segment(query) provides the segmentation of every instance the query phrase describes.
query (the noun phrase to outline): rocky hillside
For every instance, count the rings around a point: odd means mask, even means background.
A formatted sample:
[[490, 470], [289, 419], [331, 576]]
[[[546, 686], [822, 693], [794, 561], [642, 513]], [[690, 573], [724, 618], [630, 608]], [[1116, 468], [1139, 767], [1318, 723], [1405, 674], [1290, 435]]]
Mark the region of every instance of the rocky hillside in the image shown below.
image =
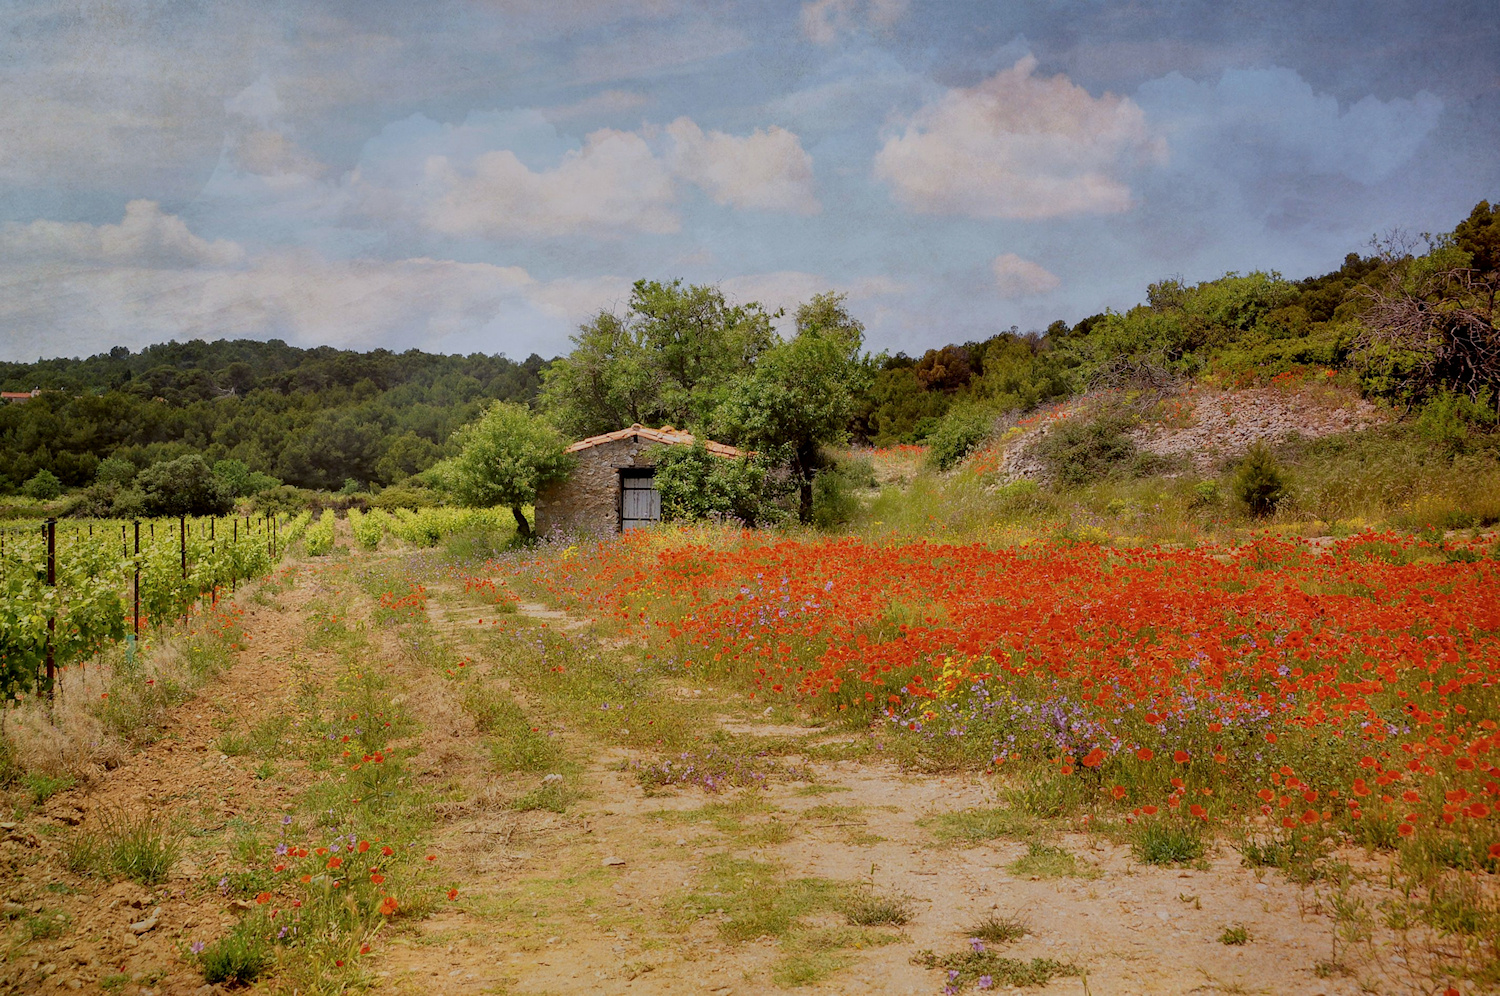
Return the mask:
[[1140, 452], [1165, 458], [1201, 474], [1211, 474], [1261, 441], [1272, 444], [1297, 436], [1312, 439], [1359, 431], [1382, 423], [1390, 416], [1351, 389], [1329, 384], [1304, 383], [1225, 391], [1198, 385], [1151, 400], [1129, 400], [1116, 392], [1096, 392], [1045, 408], [1018, 423], [975, 459], [993, 466], [1000, 480], [1047, 479], [1047, 468], [1038, 451], [1041, 441], [1063, 423], [1095, 419], [1107, 413], [1117, 414], [1131, 424], [1127, 434]]

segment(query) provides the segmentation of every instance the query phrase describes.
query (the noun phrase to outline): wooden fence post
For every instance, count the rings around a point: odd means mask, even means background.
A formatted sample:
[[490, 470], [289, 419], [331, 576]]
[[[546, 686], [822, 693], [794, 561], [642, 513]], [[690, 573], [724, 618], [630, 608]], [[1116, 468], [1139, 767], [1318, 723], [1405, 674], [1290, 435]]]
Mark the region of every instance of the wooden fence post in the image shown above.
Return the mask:
[[48, 619], [48, 632], [45, 655], [45, 667], [49, 708], [54, 702], [55, 659], [56, 581], [56, 519], [49, 517], [46, 521], [47, 547], [47, 585], [53, 589], [54, 603]]

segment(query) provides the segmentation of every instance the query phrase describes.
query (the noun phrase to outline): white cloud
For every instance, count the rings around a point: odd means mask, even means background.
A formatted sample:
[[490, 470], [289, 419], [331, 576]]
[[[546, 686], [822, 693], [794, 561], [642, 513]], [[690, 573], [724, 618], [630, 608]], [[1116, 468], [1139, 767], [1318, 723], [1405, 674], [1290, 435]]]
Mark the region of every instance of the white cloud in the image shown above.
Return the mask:
[[702, 187], [718, 203], [744, 209], [777, 210], [813, 215], [821, 209], [813, 190], [812, 161], [794, 134], [774, 125], [741, 138], [717, 131], [705, 132], [691, 120], [682, 116], [665, 128], [675, 143], [669, 157], [676, 174]]
[[136, 347], [175, 338], [280, 337], [304, 346], [323, 343], [365, 349], [381, 346], [510, 353], [557, 352], [575, 323], [628, 294], [630, 281], [615, 276], [541, 281], [520, 267], [423, 258], [336, 260], [304, 248], [247, 255], [236, 245], [199, 240], [178, 217], [162, 214], [154, 204], [136, 202], [119, 226], [41, 222], [0, 228], [0, 262], [7, 272], [7, 294], [0, 298], [0, 359], [29, 359], [37, 355], [85, 355], [120, 344]]
[[412, 222], [445, 235], [485, 238], [590, 236], [615, 238], [627, 233], [670, 234], [679, 231], [678, 194], [681, 181], [700, 185], [716, 202], [737, 208], [816, 214], [812, 162], [795, 133], [773, 126], [741, 137], [703, 129], [685, 116], [662, 128], [648, 125], [633, 131], [602, 128], [588, 134], [580, 147], [573, 147], [540, 110], [472, 114], [461, 124], [441, 125], [419, 116], [392, 124], [368, 144], [357, 168], [347, 179], [348, 201], [365, 218]]
[[996, 257], [992, 263], [992, 270], [1001, 298], [1017, 298], [1049, 293], [1060, 286], [1059, 278], [1038, 264], [1012, 253], [1007, 253]]
[[442, 192], [426, 211], [426, 221], [433, 229], [447, 234], [492, 237], [527, 235], [557, 236], [576, 232], [636, 230], [660, 234], [678, 231], [679, 220], [672, 206], [675, 196], [670, 173], [639, 134], [603, 128], [588, 135], [582, 148], [566, 153], [557, 167], [539, 172], [527, 168], [510, 149], [481, 154], [467, 173], [455, 168], [445, 156], [435, 156], [426, 161], [426, 179], [432, 187]]
[[875, 175], [890, 185], [893, 197], [909, 209], [924, 213], [1034, 219], [1089, 213], [1121, 212], [1132, 206], [1131, 191], [1121, 175], [1132, 166], [1164, 155], [1164, 146], [1150, 135], [1143, 112], [1131, 99], [1108, 93], [1096, 98], [1061, 75], [1048, 78], [1034, 77], [1036, 58], [1030, 56], [972, 88], [954, 89], [916, 112], [901, 135], [891, 135], [875, 158]]
[[834, 44], [841, 36], [857, 32], [864, 23], [876, 29], [888, 29], [905, 16], [910, 0], [812, 0], [803, 4], [800, 15], [800, 25], [804, 35], [810, 40], [821, 45]]
[[124, 264], [169, 267], [234, 264], [244, 257], [242, 247], [224, 240], [208, 241], [193, 234], [179, 217], [162, 213], [158, 204], [143, 199], [129, 202], [120, 225], [100, 225], [39, 220], [28, 223], [9, 222], [0, 227], [0, 263], [21, 265], [36, 264]]

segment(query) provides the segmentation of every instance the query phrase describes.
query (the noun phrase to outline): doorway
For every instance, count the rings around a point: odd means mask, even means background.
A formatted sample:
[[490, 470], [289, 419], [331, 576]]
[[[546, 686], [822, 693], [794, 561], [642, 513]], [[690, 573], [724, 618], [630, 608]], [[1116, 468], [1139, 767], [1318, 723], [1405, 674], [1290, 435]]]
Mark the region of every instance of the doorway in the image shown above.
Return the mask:
[[654, 467], [640, 468], [621, 468], [620, 473], [621, 494], [620, 531], [624, 532], [653, 525], [661, 521], [661, 497], [654, 485]]

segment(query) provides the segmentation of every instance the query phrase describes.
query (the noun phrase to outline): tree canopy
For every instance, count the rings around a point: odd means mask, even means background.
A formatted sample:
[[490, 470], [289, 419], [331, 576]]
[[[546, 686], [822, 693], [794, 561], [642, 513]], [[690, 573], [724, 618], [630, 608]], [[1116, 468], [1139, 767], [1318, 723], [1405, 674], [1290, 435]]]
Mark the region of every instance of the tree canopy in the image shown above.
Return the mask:
[[533, 503], [541, 486], [566, 476], [574, 462], [564, 451], [566, 442], [556, 430], [519, 404], [498, 402], [487, 408], [481, 417], [455, 431], [453, 442], [458, 454], [436, 467], [435, 474], [460, 505], [471, 507], [510, 507], [520, 535], [528, 539], [533, 532], [522, 507]]
[[136, 353], [122, 347], [85, 359], [56, 359], [27, 364], [0, 363], [0, 389], [42, 392], [24, 403], [0, 405], [0, 491], [12, 490], [44, 468], [70, 487], [91, 483], [101, 462], [115, 457], [139, 469], [194, 452], [210, 463], [235, 459], [252, 471], [304, 487], [336, 489], [351, 477], [364, 484], [390, 484], [422, 471], [446, 455], [451, 431], [475, 417], [490, 400], [528, 401], [535, 396], [545, 362], [535, 355], [521, 364], [496, 355], [442, 356], [413, 350], [357, 352], [330, 348], [298, 349], [280, 341], [191, 341], [153, 346]]
[[773, 317], [758, 304], [732, 305], [718, 287], [637, 280], [624, 315], [602, 310], [572, 337], [575, 347], [569, 355], [553, 362], [545, 373], [540, 402], [542, 409], [562, 431], [577, 438], [611, 431], [633, 424], [700, 428], [708, 424], [735, 378], [753, 367], [759, 357], [776, 343]]
[[864, 326], [846, 312], [843, 296], [825, 292], [799, 307], [796, 317], [796, 332], [792, 339], [778, 344], [759, 357], [753, 369], [735, 380], [715, 419], [733, 441], [761, 450], [783, 453], [799, 486], [799, 517], [805, 522], [811, 519], [813, 476], [822, 463], [821, 447], [845, 442], [858, 397], [868, 381], [869, 366], [861, 361]]

